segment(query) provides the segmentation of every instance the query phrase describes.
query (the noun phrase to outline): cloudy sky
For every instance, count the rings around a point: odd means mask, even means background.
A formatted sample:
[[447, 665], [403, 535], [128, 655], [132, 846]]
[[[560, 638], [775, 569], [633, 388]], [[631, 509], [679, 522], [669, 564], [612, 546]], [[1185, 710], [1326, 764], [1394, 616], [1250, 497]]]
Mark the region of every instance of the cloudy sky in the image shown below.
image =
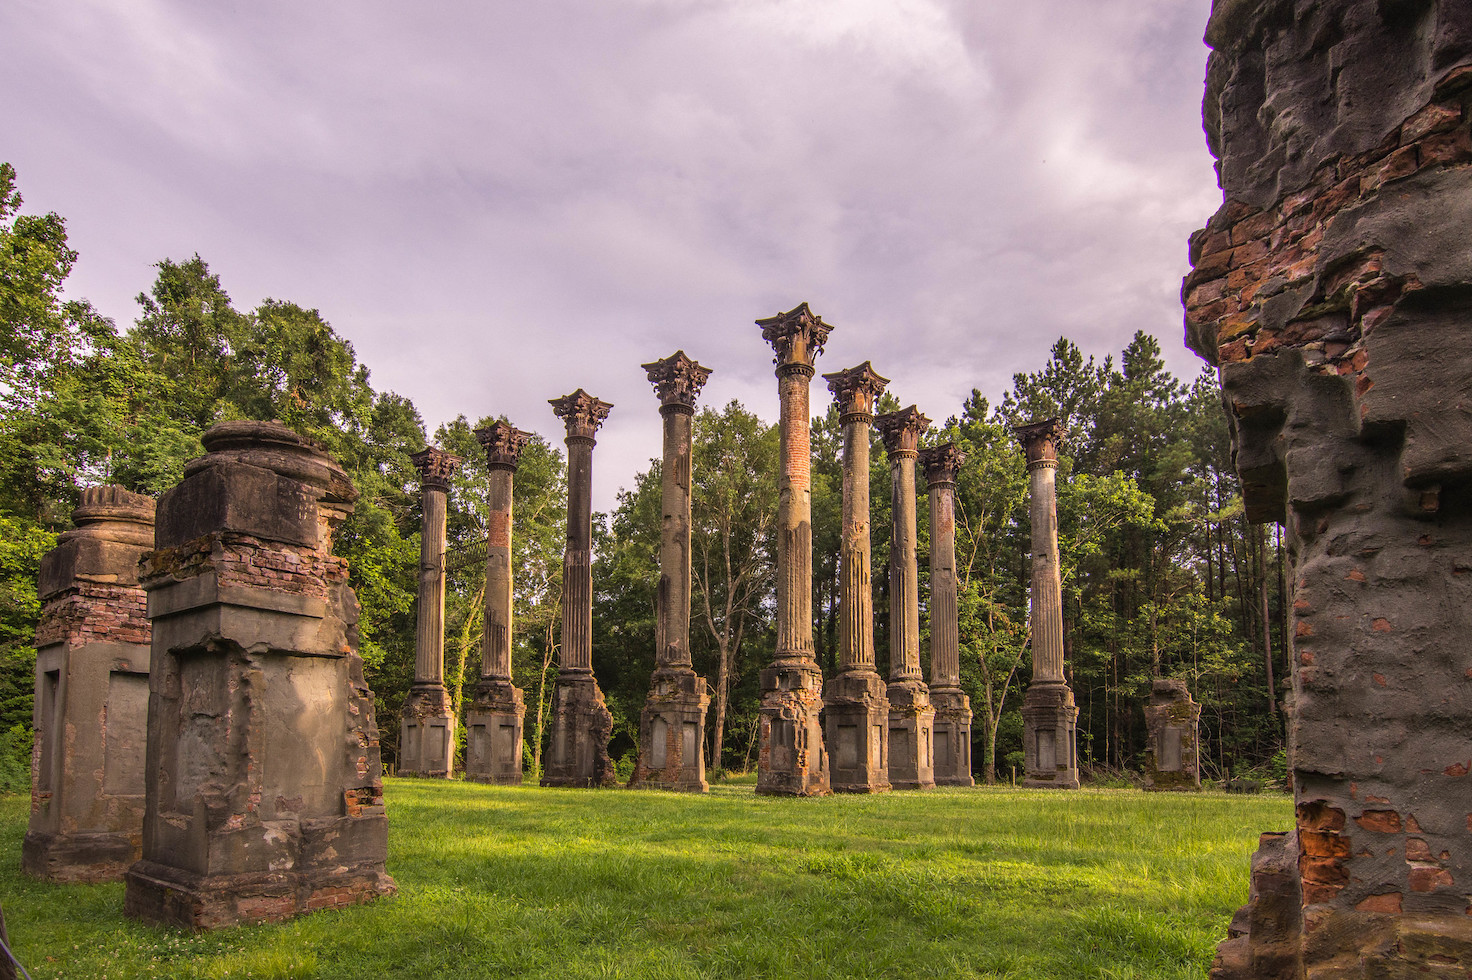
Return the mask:
[[1207, 0], [494, 0], [470, 3], [129, 0], [6, 0], [0, 8], [0, 155], [16, 165], [27, 210], [60, 212], [81, 257], [68, 288], [126, 327], [159, 259], [202, 255], [243, 310], [270, 296], [318, 308], [372, 370], [374, 386], [412, 397], [430, 428], [457, 415], [508, 414], [517, 425], [561, 438], [546, 399], [581, 387], [616, 404], [595, 456], [599, 507], [660, 449], [657, 402], [638, 365], [682, 349], [714, 370], [703, 404], [738, 398], [770, 420], [777, 410], [770, 352], [752, 321], [806, 302], [835, 327], [820, 372], [871, 359], [897, 396], [940, 421], [975, 387], [997, 399], [1015, 371], [1037, 369], [1060, 334], [1097, 356], [1118, 351], [1138, 328], [1159, 336], [1172, 370], [1193, 377], [1200, 363], [1182, 347], [1178, 285], [1186, 270], [1186, 238], [1220, 203], [1199, 122]]

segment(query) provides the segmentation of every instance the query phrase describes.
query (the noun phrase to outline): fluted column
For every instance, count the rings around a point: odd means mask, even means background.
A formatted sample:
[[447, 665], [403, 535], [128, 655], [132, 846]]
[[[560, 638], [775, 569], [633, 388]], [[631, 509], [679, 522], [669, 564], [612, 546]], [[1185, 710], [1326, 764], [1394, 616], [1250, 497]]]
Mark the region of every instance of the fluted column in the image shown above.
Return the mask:
[[467, 718], [467, 779], [500, 784], [519, 784], [522, 779], [522, 750], [524, 715], [524, 694], [512, 684], [511, 649], [513, 621], [512, 533], [514, 477], [522, 451], [531, 435], [500, 420], [476, 431], [477, 438], [486, 451], [489, 475], [487, 507], [487, 547], [481, 675]]
[[960, 689], [958, 600], [955, 552], [955, 483], [958, 469], [966, 457], [952, 442], [921, 451], [917, 461], [925, 473], [929, 494], [931, 544], [930, 553], [930, 594], [929, 611], [931, 666], [930, 697], [936, 713], [934, 726], [935, 778], [938, 785], [973, 785], [970, 748], [972, 713], [967, 695]]
[[884, 682], [875, 671], [871, 563], [869, 475], [870, 465], [870, 438], [874, 404], [889, 382], [865, 363], [824, 377], [839, 406], [843, 438], [842, 512], [840, 595], [839, 673], [824, 686], [825, 738], [832, 756], [831, 787], [837, 792], [884, 792], [890, 788], [888, 773], [888, 701]]
[[758, 793], [818, 796], [830, 792], [827, 759], [820, 725], [822, 674], [814, 658], [812, 610], [811, 462], [809, 392], [816, 356], [820, 353], [831, 329], [803, 303], [789, 312], [758, 321], [763, 337], [775, 348], [780, 407], [779, 509], [777, 523], [776, 651], [773, 666], [761, 673], [762, 693]]
[[1031, 625], [1033, 660], [1032, 681], [1023, 702], [1026, 785], [1078, 788], [1075, 729], [1077, 708], [1064, 676], [1061, 582], [1056, 501], [1057, 446], [1064, 433], [1061, 423], [1054, 419], [1018, 427], [1016, 433], [1026, 453], [1030, 475], [1030, 500], [1032, 555]]
[[561, 664], [554, 697], [550, 759], [542, 780], [543, 785], [566, 786], [597, 786], [616, 782], [606, 750], [613, 722], [592, 670], [591, 498], [592, 494], [592, 455], [596, 432], [613, 406], [579, 390], [550, 402], [556, 414], [565, 421], [568, 458], [568, 516], [564, 562]]
[[702, 792], [709, 788], [704, 775], [704, 715], [709, 703], [708, 686], [690, 667], [692, 430], [695, 400], [711, 372], [679, 351], [669, 358], [642, 365], [661, 400], [663, 432], [661, 547], [657, 607], [655, 663], [650, 694], [641, 717], [639, 761], [630, 784]]
[[892, 486], [892, 537], [890, 553], [890, 683], [886, 691], [890, 704], [889, 780], [896, 790], [934, 787], [933, 731], [934, 713], [919, 662], [918, 568], [916, 554], [916, 461], [920, 436], [928, 429], [930, 421], [914, 406], [876, 418], [890, 462]]
[[450, 482], [461, 461], [459, 457], [432, 446], [410, 457], [420, 474], [422, 499], [422, 526], [416, 618], [415, 677], [404, 707], [401, 728], [399, 774], [448, 778], [453, 768], [455, 722], [443, 676], [443, 648], [445, 591], [446, 500]]

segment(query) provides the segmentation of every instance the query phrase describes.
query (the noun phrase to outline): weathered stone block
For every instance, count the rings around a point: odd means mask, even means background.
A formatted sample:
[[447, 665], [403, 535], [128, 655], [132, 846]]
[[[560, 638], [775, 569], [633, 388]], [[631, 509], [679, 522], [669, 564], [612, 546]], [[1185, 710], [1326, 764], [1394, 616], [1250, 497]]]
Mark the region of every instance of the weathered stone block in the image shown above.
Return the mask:
[[[125, 908], [130, 917], [200, 929], [284, 918], [317, 908], [367, 901], [396, 889], [385, 870], [386, 826], [373, 702], [356, 649], [358, 608], [343, 560], [330, 555], [332, 530], [350, 511], [355, 491], [332, 459], [276, 423], [228, 423], [205, 433], [206, 456], [189, 464], [184, 482], [159, 501], [161, 525], [172, 529], [140, 566], [153, 627], [148, 724], [147, 795], [142, 857], [128, 872]], [[274, 490], [269, 498], [247, 501], [241, 488]]]
[[1152, 683], [1151, 698], [1144, 710], [1147, 729], [1146, 759], [1144, 767], [1145, 789], [1150, 790], [1199, 790], [1201, 786], [1199, 765], [1198, 727], [1201, 708], [1190, 696], [1184, 680], [1172, 678], [1155, 678]]
[[672, 668], [656, 669], [653, 675], [651, 691], [641, 716], [639, 761], [629, 783], [631, 787], [655, 788], [704, 793], [709, 787], [705, 777], [704, 752], [704, 717], [711, 701], [706, 683], [690, 668]]
[[850, 670], [839, 674], [825, 682], [823, 717], [826, 747], [830, 755], [830, 787], [835, 792], [858, 793], [876, 793], [890, 791], [888, 750], [889, 740], [889, 705], [885, 683], [875, 671]]
[[145, 595], [137, 583], [137, 561], [153, 544], [154, 499], [115, 487], [87, 488], [73, 516], [76, 528], [63, 534], [42, 562], [38, 591], [44, 604], [36, 638], [37, 658], [34, 690], [31, 817], [21, 853], [25, 873], [54, 881], [92, 882], [118, 880], [138, 856], [142, 841], [150, 628], [145, 615]]
[[484, 679], [478, 684], [466, 715], [467, 739], [466, 778], [472, 781], [502, 785], [520, 785], [523, 779], [523, 733], [525, 706], [522, 692], [508, 680]]
[[972, 772], [971, 741], [973, 715], [968, 696], [958, 689], [931, 687], [929, 692], [934, 711], [934, 775], [936, 786], [974, 786], [975, 782]]

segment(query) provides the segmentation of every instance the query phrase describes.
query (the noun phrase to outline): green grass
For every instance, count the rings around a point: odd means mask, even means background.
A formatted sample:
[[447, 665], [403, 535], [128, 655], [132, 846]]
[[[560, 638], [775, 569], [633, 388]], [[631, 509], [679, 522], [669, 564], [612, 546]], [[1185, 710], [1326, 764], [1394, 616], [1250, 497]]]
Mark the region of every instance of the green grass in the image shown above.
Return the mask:
[[813, 977], [978, 978], [1203, 978], [1234, 909], [1246, 899], [1248, 859], [1260, 831], [1290, 827], [1289, 797], [1151, 794], [1128, 790], [1037, 791], [982, 789], [802, 800], [756, 797], [750, 781], [721, 784], [706, 798], [642, 791], [583, 791], [388, 780], [391, 870], [400, 894], [371, 906], [315, 914], [292, 922], [199, 935], [139, 925], [122, 917], [123, 885], [51, 886], [24, 879], [18, 869], [27, 800], [0, 797], [0, 845], [10, 857], [0, 878], [0, 897], [13, 945], [37, 980], [44, 978], [346, 978], [385, 977], [710, 978]]

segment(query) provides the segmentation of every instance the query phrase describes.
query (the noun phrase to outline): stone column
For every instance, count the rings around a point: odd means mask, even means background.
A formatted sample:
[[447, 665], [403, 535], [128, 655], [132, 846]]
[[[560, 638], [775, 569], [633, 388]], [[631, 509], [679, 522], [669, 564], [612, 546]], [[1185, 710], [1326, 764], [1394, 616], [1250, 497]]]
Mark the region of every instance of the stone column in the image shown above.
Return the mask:
[[920, 666], [916, 503], [916, 464], [919, 437], [929, 428], [930, 420], [914, 406], [876, 418], [890, 462], [892, 485], [892, 536], [889, 565], [890, 599], [890, 682], [886, 691], [889, 702], [889, 778], [895, 789], [923, 789], [935, 786], [933, 744], [934, 711]]
[[920, 451], [918, 462], [925, 474], [928, 486], [931, 541], [930, 560], [930, 597], [931, 677], [929, 692], [934, 709], [935, 779], [938, 785], [974, 786], [971, 765], [971, 734], [972, 712], [968, 698], [960, 686], [957, 581], [955, 554], [955, 480], [965, 456], [952, 442]]
[[829, 794], [830, 790], [828, 765], [820, 719], [822, 704], [822, 674], [815, 658], [812, 612], [811, 460], [809, 395], [815, 360], [832, 329], [803, 304], [788, 312], [757, 321], [763, 337], [775, 348], [780, 405], [779, 508], [777, 522], [776, 617], [777, 634], [774, 664], [761, 672], [760, 739], [757, 793], [802, 796]]
[[155, 548], [139, 565], [152, 628], [143, 852], [127, 874], [125, 911], [131, 917], [198, 930], [287, 918], [309, 911], [365, 902], [396, 890], [385, 870], [387, 834], [373, 693], [366, 684], [356, 647], [358, 604], [348, 581], [348, 562], [331, 554], [333, 532], [351, 512], [356, 491], [334, 460], [279, 423], [229, 422], [216, 425], [202, 436], [207, 455], [188, 464], [183, 482], [159, 499]]
[[839, 671], [824, 687], [824, 721], [826, 742], [832, 751], [831, 789], [841, 792], [886, 792], [891, 788], [888, 774], [889, 706], [885, 683], [875, 669], [871, 566], [869, 471], [870, 467], [870, 438], [874, 404], [888, 382], [867, 363], [823, 377], [839, 406], [843, 437], [843, 459]]
[[409, 457], [421, 474], [422, 522], [417, 604], [415, 677], [402, 711], [398, 775], [449, 778], [453, 769], [456, 729], [456, 720], [444, 681], [443, 668], [446, 526], [446, 500], [450, 482], [462, 459], [432, 446]]
[[612, 718], [592, 670], [592, 587], [591, 576], [592, 540], [591, 524], [592, 458], [596, 432], [613, 406], [579, 390], [550, 402], [556, 414], [565, 421], [568, 452], [568, 521], [564, 563], [561, 662], [554, 691], [548, 757], [541, 782], [543, 786], [593, 787], [617, 784], [607, 747], [612, 732]]
[[1238, 916], [1211, 975], [1216, 978], [1465, 976], [1472, 967], [1472, 737], [1472, 345], [1472, 268], [1467, 247], [1472, 197], [1472, 8], [1462, 0], [1393, 3], [1359, 0], [1304, 5], [1281, 0], [1216, 2], [1205, 34], [1211, 53], [1204, 111], [1209, 146], [1218, 158], [1223, 207], [1190, 240], [1191, 273], [1182, 285], [1188, 344], [1218, 369], [1248, 520], [1284, 524], [1292, 688], [1289, 740], [1297, 828], [1288, 835], [1265, 835], [1253, 868], [1252, 901]]
[[30, 822], [22, 850], [22, 868], [27, 874], [57, 882], [118, 881], [139, 855], [142, 841], [150, 631], [146, 613], [146, 596], [137, 579], [138, 558], [153, 547], [154, 499], [113, 486], [87, 488], [73, 515], [75, 529], [65, 532], [42, 560], [37, 590], [44, 607], [37, 630]]
[[655, 668], [650, 693], [641, 716], [639, 761], [629, 785], [697, 792], [708, 792], [704, 762], [704, 717], [710, 701], [707, 683], [692, 670], [689, 643], [691, 596], [691, 476], [692, 426], [695, 400], [711, 372], [679, 351], [669, 358], [642, 365], [661, 400], [664, 429], [662, 475], [661, 573], [657, 596]]
[[1078, 710], [1064, 674], [1061, 582], [1056, 503], [1057, 446], [1064, 433], [1061, 424], [1055, 419], [1018, 427], [1016, 434], [1025, 449], [1030, 475], [1030, 501], [1032, 562], [1030, 627], [1033, 662], [1032, 678], [1023, 703], [1025, 772], [1024, 787], [1079, 788], [1076, 752], [1076, 722]]
[[1191, 698], [1185, 680], [1173, 678], [1155, 678], [1152, 683], [1152, 694], [1144, 710], [1147, 729], [1147, 740], [1144, 772], [1145, 790], [1199, 790], [1201, 786], [1198, 745], [1198, 729], [1201, 706]]
[[500, 420], [476, 431], [477, 438], [486, 451], [489, 474], [486, 576], [481, 674], [466, 716], [467, 732], [466, 778], [478, 782], [513, 785], [522, 783], [524, 705], [523, 692], [512, 684], [511, 644], [513, 633], [512, 521], [514, 476], [522, 452], [531, 435]]

